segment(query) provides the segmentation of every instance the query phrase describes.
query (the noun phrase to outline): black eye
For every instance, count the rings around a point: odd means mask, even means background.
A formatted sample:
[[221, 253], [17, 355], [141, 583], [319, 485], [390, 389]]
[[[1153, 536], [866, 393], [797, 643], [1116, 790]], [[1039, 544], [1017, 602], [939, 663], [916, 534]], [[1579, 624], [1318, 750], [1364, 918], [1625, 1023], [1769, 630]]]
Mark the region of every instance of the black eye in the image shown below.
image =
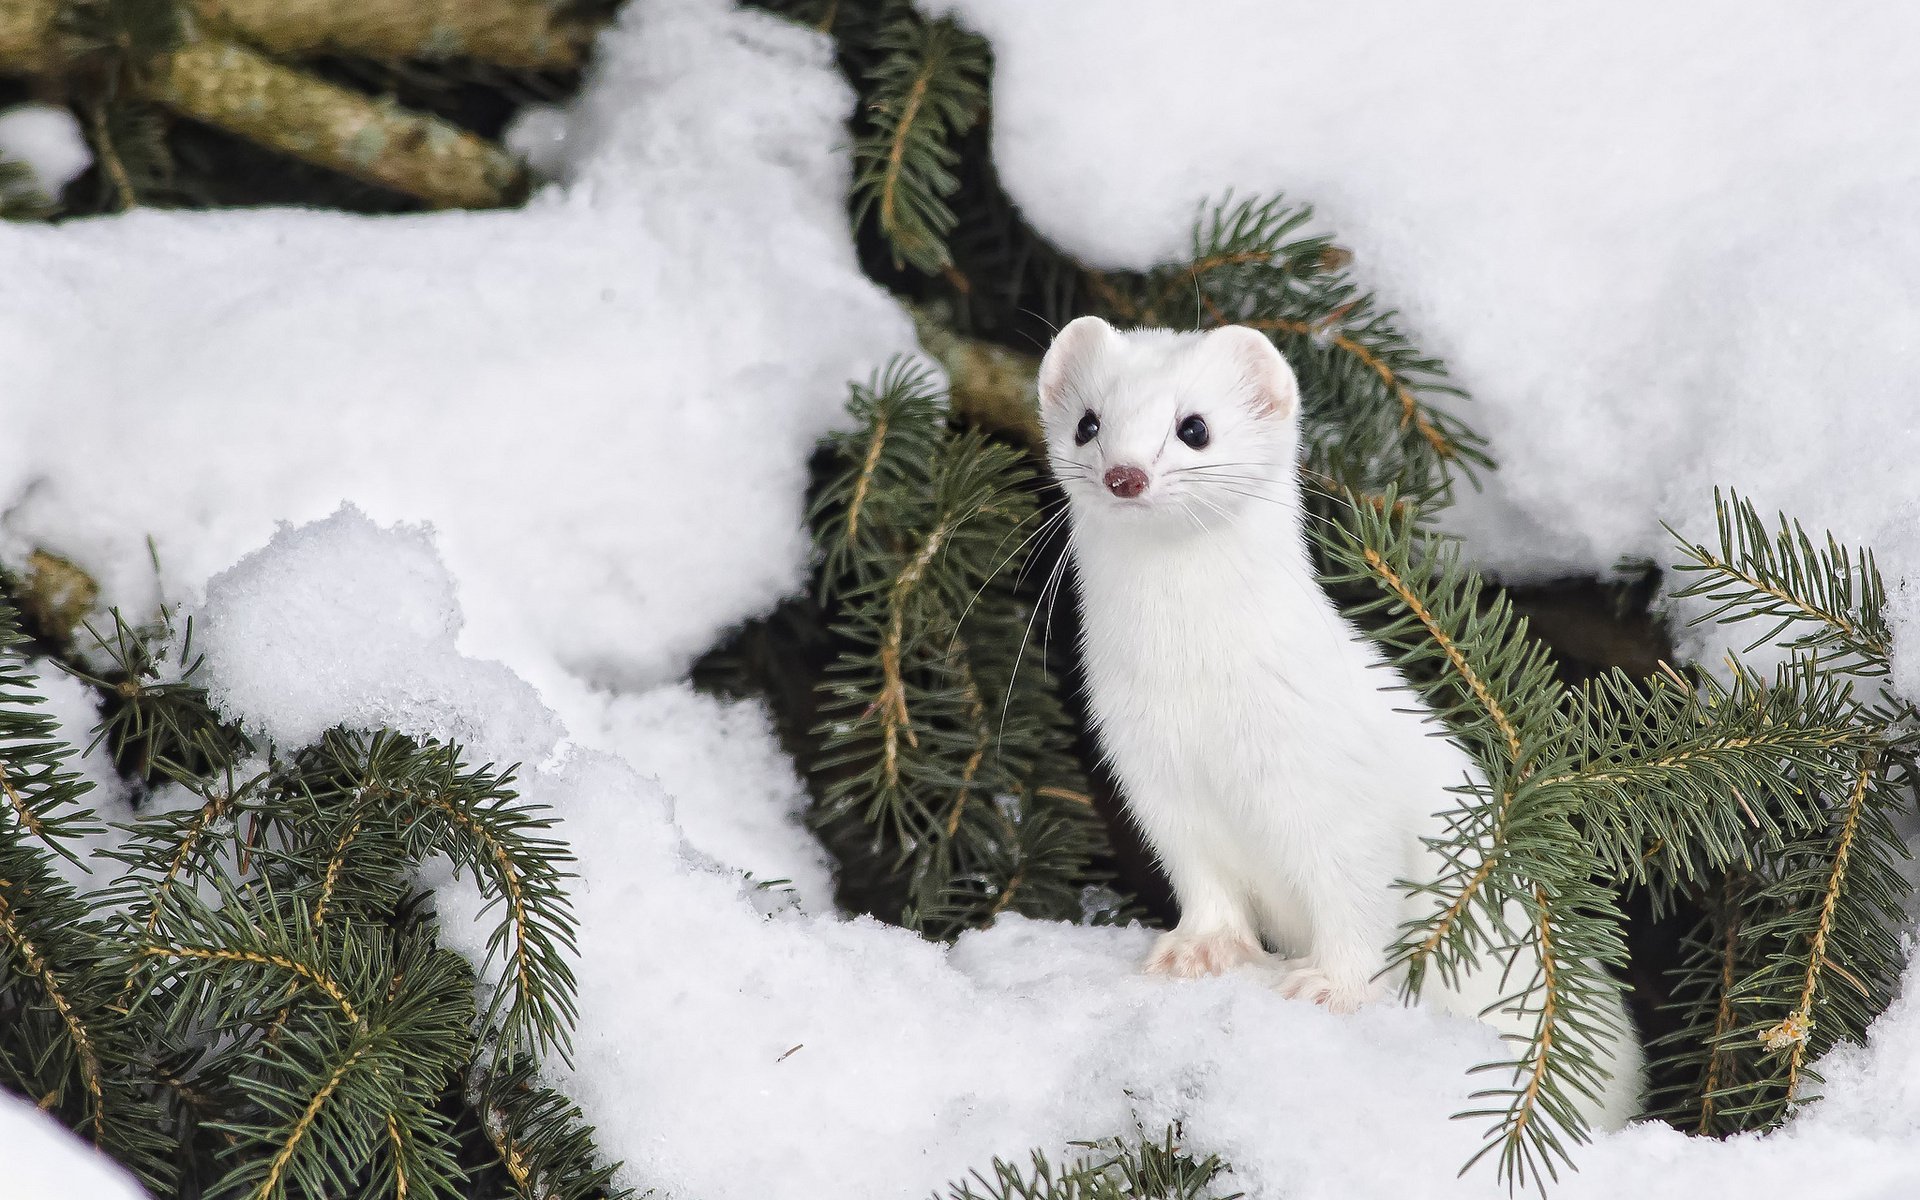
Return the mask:
[[1082, 417], [1077, 427], [1075, 438], [1076, 445], [1084, 445], [1096, 437], [1099, 431], [1099, 420], [1096, 414], [1089, 409]]
[[1189, 447], [1197, 450], [1206, 447], [1210, 441], [1210, 433], [1204, 418], [1196, 414], [1187, 417], [1177, 426], [1177, 436]]

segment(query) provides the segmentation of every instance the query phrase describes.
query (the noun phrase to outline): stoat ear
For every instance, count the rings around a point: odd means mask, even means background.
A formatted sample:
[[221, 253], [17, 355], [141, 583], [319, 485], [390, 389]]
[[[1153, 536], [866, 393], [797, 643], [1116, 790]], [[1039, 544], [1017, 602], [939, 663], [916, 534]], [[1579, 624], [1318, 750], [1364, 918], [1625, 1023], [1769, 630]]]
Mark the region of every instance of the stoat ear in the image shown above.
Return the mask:
[[1227, 326], [1208, 332], [1205, 343], [1208, 351], [1227, 358], [1237, 367], [1245, 381], [1252, 402], [1257, 410], [1283, 418], [1291, 417], [1298, 408], [1298, 386], [1290, 365], [1264, 334], [1244, 326]]
[[1081, 375], [1096, 358], [1119, 335], [1108, 323], [1096, 316], [1082, 316], [1072, 321], [1059, 331], [1043, 357], [1039, 370], [1037, 387], [1043, 413], [1069, 401], [1070, 382], [1077, 375]]

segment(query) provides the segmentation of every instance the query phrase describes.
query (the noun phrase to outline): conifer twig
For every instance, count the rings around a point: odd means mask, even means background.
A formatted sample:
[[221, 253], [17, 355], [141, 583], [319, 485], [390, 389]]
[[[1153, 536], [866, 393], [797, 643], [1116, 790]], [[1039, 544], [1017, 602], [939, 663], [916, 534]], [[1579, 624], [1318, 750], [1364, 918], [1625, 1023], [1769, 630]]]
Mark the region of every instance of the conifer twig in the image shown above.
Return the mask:
[[44, 954], [24, 928], [7, 896], [9, 881], [0, 878], [0, 932], [20, 957], [28, 975], [36, 981], [66, 1029], [74, 1049], [88, 1100], [89, 1118], [93, 1141], [100, 1142], [104, 1134], [105, 1106], [101, 1063], [93, 1036], [78, 1014], [77, 1006]]

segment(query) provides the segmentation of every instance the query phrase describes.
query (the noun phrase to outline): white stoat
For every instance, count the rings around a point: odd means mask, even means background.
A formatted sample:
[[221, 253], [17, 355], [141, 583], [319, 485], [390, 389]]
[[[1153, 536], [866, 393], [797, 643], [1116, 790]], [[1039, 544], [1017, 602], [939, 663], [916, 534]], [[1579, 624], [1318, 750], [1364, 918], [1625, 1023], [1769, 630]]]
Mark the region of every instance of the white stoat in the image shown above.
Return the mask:
[[[1263, 942], [1285, 956], [1276, 964], [1280, 990], [1346, 1012], [1394, 987], [1380, 976], [1399, 925], [1432, 909], [1395, 886], [1396, 880], [1438, 876], [1438, 861], [1421, 839], [1438, 834], [1475, 766], [1446, 738], [1379, 651], [1343, 618], [1316, 582], [1306, 548], [1298, 483], [1298, 392], [1291, 368], [1262, 334], [1236, 326], [1194, 335], [1155, 330], [1120, 333], [1098, 318], [1080, 318], [1060, 332], [1041, 363], [1039, 390], [1050, 465], [1069, 499], [1071, 544], [1083, 615], [1084, 662], [1093, 718], [1129, 808], [1170, 877], [1181, 909], [1177, 927], [1158, 938], [1145, 968], [1186, 977], [1266, 960]], [[1430, 977], [1422, 1001], [1526, 1036], [1532, 1021], [1488, 1008], [1534, 975], [1537, 959], [1468, 972], [1453, 989]], [[1603, 1128], [1622, 1124], [1638, 1110], [1643, 1070], [1641, 1052], [1623, 1012], [1608, 1084], [1588, 1118]]]

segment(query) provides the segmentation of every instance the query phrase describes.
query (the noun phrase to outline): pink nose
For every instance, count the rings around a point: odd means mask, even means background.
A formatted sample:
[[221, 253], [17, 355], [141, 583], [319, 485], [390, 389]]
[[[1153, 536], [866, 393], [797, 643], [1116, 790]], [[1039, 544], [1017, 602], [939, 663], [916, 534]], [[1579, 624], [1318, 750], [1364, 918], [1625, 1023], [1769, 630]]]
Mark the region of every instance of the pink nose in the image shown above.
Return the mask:
[[1138, 467], [1128, 466], [1115, 466], [1105, 472], [1104, 482], [1108, 489], [1116, 496], [1123, 498], [1131, 498], [1139, 496], [1147, 487], [1148, 478], [1145, 472]]

